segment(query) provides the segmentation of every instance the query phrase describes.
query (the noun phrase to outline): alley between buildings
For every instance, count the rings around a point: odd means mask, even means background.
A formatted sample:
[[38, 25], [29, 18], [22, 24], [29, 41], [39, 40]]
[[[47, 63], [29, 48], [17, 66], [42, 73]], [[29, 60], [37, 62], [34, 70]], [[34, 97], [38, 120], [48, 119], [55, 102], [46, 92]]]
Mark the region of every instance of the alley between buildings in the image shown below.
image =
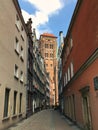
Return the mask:
[[6, 130], [80, 130], [80, 129], [66, 118], [62, 115], [56, 110], [50, 109], [46, 109], [48, 110], [43, 110], [35, 114], [29, 118], [26, 119], [21, 121], [21, 122], [18, 123]]

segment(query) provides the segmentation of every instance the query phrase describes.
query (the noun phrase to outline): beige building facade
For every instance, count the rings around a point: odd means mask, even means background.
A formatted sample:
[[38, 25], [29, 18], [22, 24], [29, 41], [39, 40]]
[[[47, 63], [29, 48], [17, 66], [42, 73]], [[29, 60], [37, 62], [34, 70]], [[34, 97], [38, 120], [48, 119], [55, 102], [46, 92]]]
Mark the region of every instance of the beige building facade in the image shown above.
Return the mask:
[[46, 70], [49, 74], [50, 80], [50, 105], [57, 105], [58, 101], [58, 85], [57, 72], [58, 74], [57, 67], [57, 59], [56, 55], [57, 47], [57, 37], [52, 34], [46, 33], [42, 33], [44, 34], [40, 35], [40, 48], [39, 46], [42, 55], [44, 59]]
[[26, 116], [26, 76], [27, 71], [26, 73], [27, 58], [26, 60], [27, 54], [27, 37], [26, 32], [25, 25], [17, 0], [0, 0], [0, 129], [4, 129], [20, 120]]

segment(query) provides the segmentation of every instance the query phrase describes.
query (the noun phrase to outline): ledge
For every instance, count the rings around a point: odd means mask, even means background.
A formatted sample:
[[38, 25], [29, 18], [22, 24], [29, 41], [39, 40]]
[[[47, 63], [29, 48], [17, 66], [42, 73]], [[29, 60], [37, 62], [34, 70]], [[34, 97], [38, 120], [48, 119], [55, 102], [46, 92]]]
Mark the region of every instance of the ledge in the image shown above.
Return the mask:
[[17, 116], [21, 117], [22, 115], [22, 113], [18, 113], [20, 114]]
[[4, 117], [2, 120], [3, 122], [9, 120], [11, 118], [9, 117]]
[[16, 114], [11, 117], [13, 118], [17, 118], [17, 115]]

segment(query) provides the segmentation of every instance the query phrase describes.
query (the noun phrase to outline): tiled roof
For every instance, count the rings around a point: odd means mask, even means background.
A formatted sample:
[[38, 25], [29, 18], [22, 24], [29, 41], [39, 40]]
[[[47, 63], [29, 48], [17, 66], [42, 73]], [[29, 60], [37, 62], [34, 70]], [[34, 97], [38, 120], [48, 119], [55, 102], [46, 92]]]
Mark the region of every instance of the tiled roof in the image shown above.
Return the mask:
[[56, 37], [55, 38], [57, 37], [53, 34], [48, 33], [44, 33], [40, 35], [43, 36], [52, 37]]

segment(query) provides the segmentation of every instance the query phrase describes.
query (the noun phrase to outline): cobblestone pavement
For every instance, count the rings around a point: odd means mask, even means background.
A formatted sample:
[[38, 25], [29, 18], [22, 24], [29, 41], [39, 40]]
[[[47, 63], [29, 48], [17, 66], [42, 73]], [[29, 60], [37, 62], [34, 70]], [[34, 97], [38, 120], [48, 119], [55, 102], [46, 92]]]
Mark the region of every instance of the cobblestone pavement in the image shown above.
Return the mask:
[[44, 110], [37, 113], [27, 119], [24, 120], [19, 123], [18, 123], [12, 127], [11, 127], [8, 129], [6, 130], [81, 130], [77, 127], [63, 116], [64, 115], [60, 115], [60, 113], [54, 110], [50, 109], [48, 110]]

